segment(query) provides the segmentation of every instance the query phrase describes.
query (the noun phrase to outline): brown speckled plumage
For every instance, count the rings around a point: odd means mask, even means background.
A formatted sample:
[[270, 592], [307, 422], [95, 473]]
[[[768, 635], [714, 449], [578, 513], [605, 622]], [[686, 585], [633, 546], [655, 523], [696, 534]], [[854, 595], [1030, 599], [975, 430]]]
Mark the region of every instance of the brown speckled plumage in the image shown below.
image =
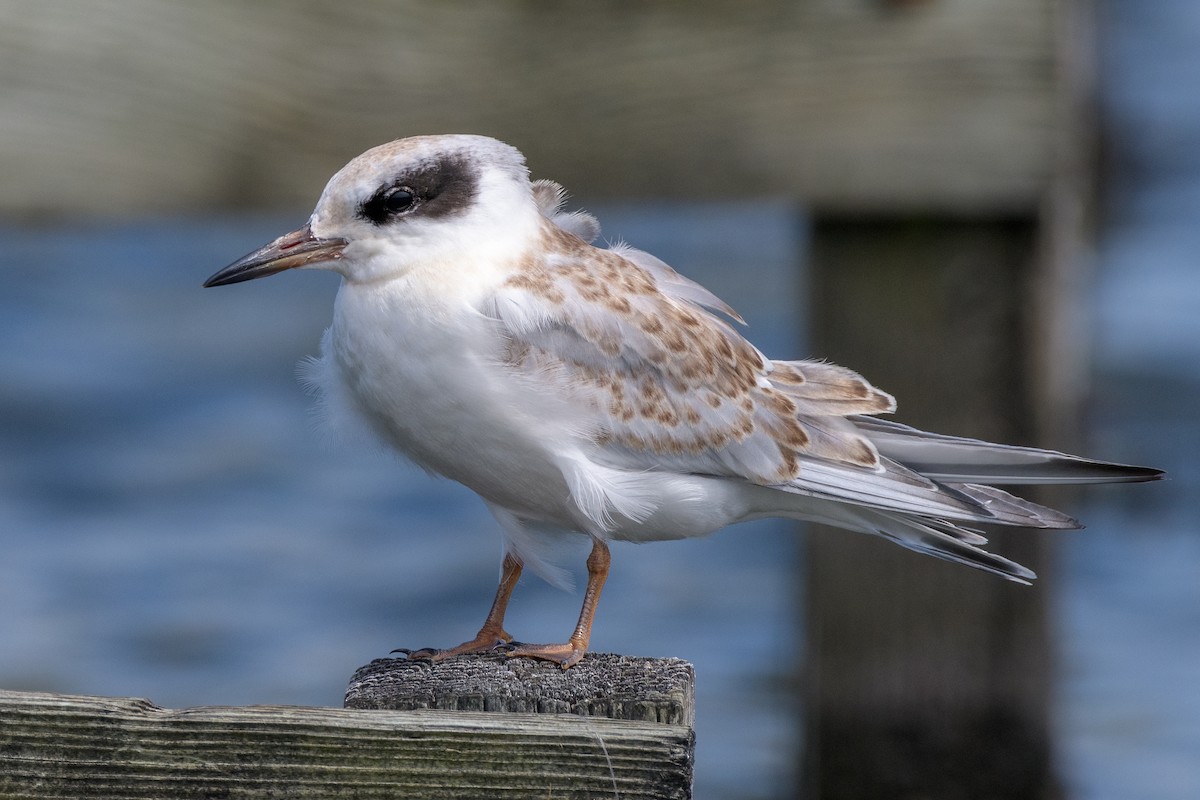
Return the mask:
[[843, 417], [891, 411], [894, 401], [851, 371], [818, 362], [770, 362], [727, 323], [696, 302], [676, 296], [628, 249], [599, 250], [547, 220], [538, 243], [502, 288], [509, 302], [539, 307], [547, 312], [536, 325], [514, 333], [505, 358], [513, 370], [550, 377], [556, 390], [582, 397], [596, 410], [600, 422], [591, 435], [597, 445], [647, 457], [703, 455], [715, 474], [740, 476], [763, 485], [783, 484], [800, 474], [802, 457], [817, 457], [873, 469], [880, 464], [875, 448]]

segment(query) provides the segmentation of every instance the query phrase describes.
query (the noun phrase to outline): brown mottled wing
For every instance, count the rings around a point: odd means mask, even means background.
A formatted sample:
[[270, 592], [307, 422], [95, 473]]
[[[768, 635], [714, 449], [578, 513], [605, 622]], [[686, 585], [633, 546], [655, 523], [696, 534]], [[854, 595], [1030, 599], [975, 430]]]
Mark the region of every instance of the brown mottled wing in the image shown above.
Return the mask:
[[688, 473], [737, 476], [762, 485], [787, 484], [799, 474], [802, 457], [877, 470], [880, 462], [873, 445], [844, 417], [892, 410], [892, 399], [846, 369], [816, 362], [771, 362], [707, 307], [737, 316], [709, 292], [645, 253], [625, 248], [599, 250], [549, 225], [544, 238], [546, 256], [509, 281], [493, 300], [493, 310], [510, 335], [506, 360], [511, 369], [549, 381], [556, 392], [575, 401], [602, 456], [628, 469], [666, 469]]

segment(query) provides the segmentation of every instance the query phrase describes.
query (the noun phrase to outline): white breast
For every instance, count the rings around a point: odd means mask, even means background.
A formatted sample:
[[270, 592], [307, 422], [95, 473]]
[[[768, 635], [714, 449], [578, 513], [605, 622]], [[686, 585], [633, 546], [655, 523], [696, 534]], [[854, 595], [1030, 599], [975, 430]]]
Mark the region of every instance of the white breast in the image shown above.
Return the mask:
[[316, 374], [332, 414], [356, 414], [382, 439], [423, 468], [463, 483], [489, 501], [513, 511], [547, 519], [569, 517], [567, 487], [550, 444], [567, 440], [571, 434], [562, 426], [563, 414], [554, 408], [554, 398], [540, 397], [505, 371], [500, 362], [504, 342], [493, 323], [463, 302], [455, 307], [444, 300], [423, 296], [405, 281], [381, 285], [343, 284], [337, 297], [334, 318]]

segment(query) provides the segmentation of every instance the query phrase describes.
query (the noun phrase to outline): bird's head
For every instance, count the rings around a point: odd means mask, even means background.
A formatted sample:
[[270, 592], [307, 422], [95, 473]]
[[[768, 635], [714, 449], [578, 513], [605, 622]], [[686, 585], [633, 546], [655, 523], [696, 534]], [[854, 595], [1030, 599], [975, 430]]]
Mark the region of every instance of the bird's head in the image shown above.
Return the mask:
[[472, 260], [471, 255], [523, 251], [523, 242], [536, 228], [538, 215], [522, 153], [495, 139], [471, 135], [441, 135], [406, 138], [373, 148], [351, 161], [330, 179], [306, 225], [241, 258], [205, 281], [205, 287], [241, 282], [295, 268], [313, 268], [337, 271], [350, 282], [364, 282], [391, 278], [425, 266]]

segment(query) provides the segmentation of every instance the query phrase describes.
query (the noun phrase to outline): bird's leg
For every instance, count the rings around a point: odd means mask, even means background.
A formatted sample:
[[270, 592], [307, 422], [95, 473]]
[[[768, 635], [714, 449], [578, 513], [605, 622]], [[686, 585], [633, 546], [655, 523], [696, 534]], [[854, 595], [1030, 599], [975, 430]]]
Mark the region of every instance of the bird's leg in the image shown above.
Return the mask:
[[587, 651], [594, 617], [600, 594], [607, 577], [611, 561], [609, 548], [600, 538], [594, 538], [591, 552], [587, 560], [588, 581], [577, 626], [566, 643], [541, 645], [521, 644], [506, 651], [509, 657], [526, 657], [554, 661], [566, 669], [578, 663]]
[[445, 650], [429, 648], [413, 651], [402, 649], [392, 651], [406, 654], [410, 660], [428, 660], [436, 662], [454, 656], [466, 654], [491, 652], [498, 646], [512, 641], [512, 637], [502, 628], [509, 600], [522, 572], [522, 562], [515, 556], [507, 552], [503, 562], [500, 581], [490, 610], [481, 628], [474, 639]]

